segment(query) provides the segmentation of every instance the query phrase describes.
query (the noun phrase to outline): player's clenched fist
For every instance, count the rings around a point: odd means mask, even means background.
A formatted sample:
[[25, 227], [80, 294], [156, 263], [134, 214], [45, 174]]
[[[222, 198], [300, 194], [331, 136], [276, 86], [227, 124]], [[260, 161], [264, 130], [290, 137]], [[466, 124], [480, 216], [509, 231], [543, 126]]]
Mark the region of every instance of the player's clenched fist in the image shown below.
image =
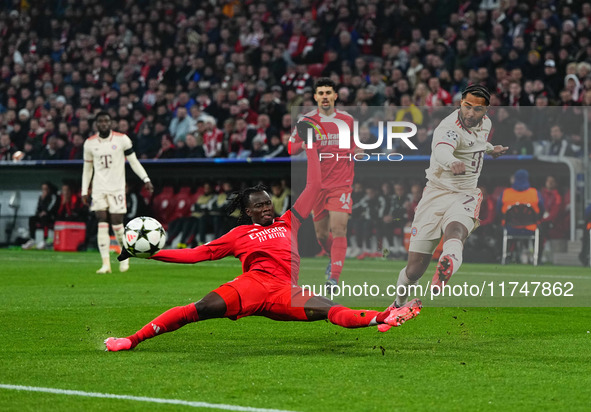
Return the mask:
[[507, 146], [497, 145], [495, 145], [492, 152], [489, 154], [494, 158], [496, 158], [503, 155], [507, 153], [508, 148]]
[[451, 172], [455, 175], [461, 175], [465, 174], [466, 169], [464, 163], [460, 161], [456, 161], [451, 164], [450, 167]]

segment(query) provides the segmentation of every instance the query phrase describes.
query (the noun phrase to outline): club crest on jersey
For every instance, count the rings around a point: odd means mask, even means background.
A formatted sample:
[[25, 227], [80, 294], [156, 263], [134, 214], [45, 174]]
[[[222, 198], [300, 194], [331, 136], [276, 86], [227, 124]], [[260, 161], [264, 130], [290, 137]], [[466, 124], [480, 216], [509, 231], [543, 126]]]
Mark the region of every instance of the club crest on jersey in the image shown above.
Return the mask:
[[114, 144], [112, 147], [113, 150], [116, 150], [117, 148], [116, 144], [115, 146]]
[[417, 228], [415, 227], [414, 226], [411, 230], [411, 234], [412, 236], [416, 236], [417, 232]]
[[458, 134], [454, 131], [449, 129], [444, 137], [444, 140], [451, 142], [457, 142], [458, 136]]

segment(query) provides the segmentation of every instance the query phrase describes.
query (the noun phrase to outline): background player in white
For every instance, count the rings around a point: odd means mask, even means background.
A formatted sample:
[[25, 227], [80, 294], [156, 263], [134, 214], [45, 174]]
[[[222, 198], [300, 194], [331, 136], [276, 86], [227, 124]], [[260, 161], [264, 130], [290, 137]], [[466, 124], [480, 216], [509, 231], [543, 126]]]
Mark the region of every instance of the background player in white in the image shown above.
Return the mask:
[[[126, 212], [125, 173], [125, 160], [128, 160], [132, 169], [145, 184], [148, 191], [153, 192], [153, 186], [145, 170], [138, 160], [133, 150], [132, 142], [128, 136], [111, 130], [111, 117], [107, 112], [101, 111], [96, 116], [96, 126], [98, 133], [88, 138], [84, 144], [84, 163], [82, 179], [82, 199], [84, 204], [89, 205], [88, 189], [92, 178], [92, 200], [90, 210], [95, 211], [98, 221], [98, 233], [97, 238], [99, 251], [102, 259], [102, 265], [97, 274], [111, 273], [109, 254], [110, 243], [108, 218], [110, 214], [110, 221], [118, 242], [121, 246], [124, 231], [123, 219]], [[129, 259], [120, 262], [120, 272], [126, 272], [129, 267]]]
[[[426, 171], [427, 183], [420, 201], [413, 221], [407, 266], [401, 270], [398, 278], [397, 287], [415, 285], [427, 269], [434, 251], [443, 235], [444, 239], [443, 250], [436, 269], [432, 284], [441, 286], [442, 282], [447, 283], [449, 279], [459, 268], [462, 262], [463, 244], [467, 237], [479, 224], [478, 218], [482, 194], [476, 185], [482, 169], [484, 152], [495, 158], [506, 153], [508, 148], [500, 145], [494, 146], [487, 141], [492, 126], [491, 121], [486, 115], [490, 100], [490, 92], [482, 85], [472, 85], [463, 90], [460, 108], [444, 118], [434, 132], [430, 165]], [[395, 302], [396, 306], [405, 304], [409, 296], [403, 293], [398, 295]]]

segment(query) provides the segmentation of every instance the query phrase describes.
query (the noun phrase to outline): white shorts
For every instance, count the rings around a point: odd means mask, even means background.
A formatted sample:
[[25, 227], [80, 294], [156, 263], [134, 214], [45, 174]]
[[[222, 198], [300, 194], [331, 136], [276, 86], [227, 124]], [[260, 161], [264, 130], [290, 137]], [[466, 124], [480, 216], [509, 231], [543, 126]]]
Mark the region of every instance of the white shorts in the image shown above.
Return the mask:
[[126, 203], [126, 198], [125, 191], [121, 189], [121, 191], [105, 193], [92, 193], [92, 199], [90, 207], [90, 211], [103, 211], [108, 210], [112, 214], [124, 214], [127, 212]]
[[432, 254], [435, 250], [448, 225], [453, 222], [459, 222], [467, 228], [469, 234], [480, 225], [478, 219], [482, 197], [480, 189], [475, 189], [463, 192], [454, 192], [427, 186], [423, 191], [423, 195], [417, 207], [412, 225], [409, 251], [427, 254]]

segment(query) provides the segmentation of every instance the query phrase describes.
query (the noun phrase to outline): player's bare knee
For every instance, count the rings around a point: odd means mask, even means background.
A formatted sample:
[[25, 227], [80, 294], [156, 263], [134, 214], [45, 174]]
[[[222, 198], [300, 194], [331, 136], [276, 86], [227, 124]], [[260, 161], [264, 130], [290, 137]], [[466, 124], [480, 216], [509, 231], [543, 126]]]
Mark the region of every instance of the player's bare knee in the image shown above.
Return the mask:
[[334, 238], [339, 237], [344, 237], [346, 236], [347, 226], [345, 225], [336, 225], [335, 227], [331, 228], [331, 232], [332, 232]]
[[468, 230], [462, 223], [456, 222], [452, 222], [446, 227], [445, 232], [445, 240], [454, 239], [459, 239], [463, 241], [467, 238], [468, 234]]
[[107, 216], [108, 216], [106, 211], [97, 211], [95, 212], [98, 222], [108, 222]]
[[306, 316], [309, 321], [314, 321], [328, 319], [328, 314], [331, 307], [337, 305], [336, 303], [324, 297], [320, 296], [314, 296], [307, 301], [304, 307], [304, 309]]
[[112, 214], [111, 217], [111, 224], [114, 225], [119, 225], [123, 224], [124, 216], [123, 214]]
[[410, 257], [406, 267], [406, 275], [409, 280], [414, 281], [419, 280], [425, 272], [429, 264], [429, 260], [422, 257]]
[[200, 320], [203, 320], [213, 318], [219, 318], [224, 316], [227, 310], [225, 302], [222, 298], [218, 296], [217, 299], [208, 295], [196, 303], [195, 302], [195, 306]]

